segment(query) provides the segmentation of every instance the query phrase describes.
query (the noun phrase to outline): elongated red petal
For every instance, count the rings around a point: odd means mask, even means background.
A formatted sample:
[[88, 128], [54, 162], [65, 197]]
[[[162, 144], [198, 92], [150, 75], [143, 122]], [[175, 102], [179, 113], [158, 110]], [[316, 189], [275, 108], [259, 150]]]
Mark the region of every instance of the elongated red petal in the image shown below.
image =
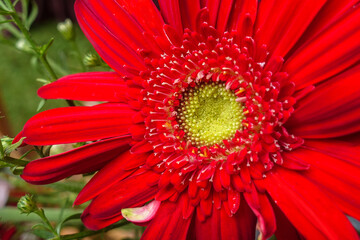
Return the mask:
[[171, 25], [177, 32], [178, 34], [182, 35], [183, 31], [182, 21], [181, 17], [179, 4], [180, 4], [178, 0], [160, 0], [157, 2], [159, 2], [161, 13], [163, 17], [167, 24]]
[[159, 176], [158, 174], [150, 171], [145, 171], [144, 173], [132, 176], [129, 177], [115, 184], [102, 193], [92, 201], [91, 206], [89, 209], [89, 212], [96, 217], [101, 218], [108, 218], [112, 217], [118, 213], [123, 208], [138, 207], [153, 199], [155, 195], [158, 190], [156, 186]]
[[196, 18], [200, 10], [200, 0], [181, 0], [183, 1], [179, 1], [180, 10], [181, 12], [181, 16], [182, 20], [183, 28], [188, 28], [192, 30], [195, 30], [196, 26]]
[[279, 168], [268, 174], [266, 180], [267, 190], [274, 201], [284, 213], [290, 221], [305, 238], [312, 239], [359, 239], [356, 232], [346, 217], [332, 201], [316, 186], [304, 177], [297, 173], [292, 171], [291, 172]]
[[358, 2], [358, 0], [345, 0], [341, 1], [335, 0], [328, 0], [316, 16], [315, 18], [297, 43], [295, 48], [297, 48], [303, 44], [307, 41], [311, 41], [312, 38], [323, 31], [332, 24], [336, 22], [349, 10], [355, 6]]
[[226, 29], [229, 17], [232, 10], [233, 4], [235, 0], [221, 0], [221, 7], [219, 7], [217, 20], [216, 25], [216, 29], [220, 32], [224, 32]]
[[252, 188], [250, 193], [244, 192], [244, 195], [245, 199], [252, 210], [257, 217], [260, 229], [261, 232], [264, 238], [266, 239], [270, 237], [275, 233], [276, 227], [276, 221], [274, 213], [271, 205], [266, 195], [262, 193], [258, 193], [253, 184], [252, 183]]
[[114, 35], [103, 22], [100, 15], [98, 15], [91, 10], [88, 5], [81, 0], [77, 0], [75, 4], [75, 8], [78, 21], [83, 31], [94, 47], [103, 59], [114, 69], [122, 73], [127, 74], [123, 67], [124, 64], [139, 69], [145, 69], [143, 59], [141, 59], [137, 52], [129, 47], [126, 42]]
[[131, 15], [136, 19], [144, 30], [154, 36], [163, 36], [163, 29], [164, 22], [159, 11], [156, 6], [152, 0], [134, 0], [130, 1], [126, 0], [117, 0], [116, 2], [122, 6]]
[[286, 54], [294, 45], [322, 7], [327, 0], [311, 1], [313, 0], [298, 0], [294, 1], [280, 0], [275, 1], [273, 0], [262, 0], [259, 5], [259, 10], [256, 21], [255, 32], [255, 39], [258, 45], [266, 44], [271, 52], [274, 56], [280, 56], [284, 57]]
[[129, 149], [128, 143], [132, 140], [128, 135], [123, 137], [120, 137], [96, 142], [91, 144], [86, 145], [64, 153], [36, 160], [33, 161], [27, 164], [21, 176], [25, 180], [33, 184], [48, 184], [76, 174], [92, 172], [101, 168], [109, 161], [128, 149]]
[[124, 91], [126, 84], [119, 74], [112, 72], [93, 72], [89, 73], [80, 73], [66, 76], [50, 84], [41, 87], [38, 91], [39, 96], [45, 99], [68, 99], [84, 101], [97, 101], [120, 102], [126, 102], [125, 92]]
[[360, 219], [360, 214], [358, 210], [360, 207], [360, 190], [356, 187], [360, 185], [360, 180], [358, 176], [360, 175], [360, 170], [358, 167], [341, 160], [313, 150], [299, 149], [291, 154], [309, 163], [311, 166], [310, 170], [304, 173], [310, 179], [314, 182], [330, 195], [332, 199], [336, 201], [341, 209], [349, 215], [353, 216]]
[[147, 240], [159, 239], [166, 240], [187, 240], [187, 235], [191, 221], [191, 217], [187, 219], [183, 219], [182, 212], [183, 201], [185, 201], [187, 197], [186, 194], [183, 194], [178, 201], [174, 202], [167, 201], [162, 203], [156, 215], [147, 228], [142, 236], [142, 239]]
[[210, 25], [215, 27], [217, 22], [218, 14], [220, 6], [221, 0], [207, 0], [206, 2], [206, 6], [209, 11], [209, 23]]
[[360, 29], [358, 25], [358, 20], [360, 17], [360, 5], [358, 4], [343, 15], [337, 22], [331, 25], [314, 38], [305, 43], [294, 52], [285, 63], [284, 70], [290, 74], [290, 80], [296, 84], [296, 88], [299, 89], [325, 80], [337, 74], [351, 66], [359, 60], [360, 54], [360, 47], [357, 40], [360, 38]]
[[81, 214], [81, 219], [86, 227], [89, 229], [94, 230], [94, 231], [99, 230], [112, 224], [123, 219], [123, 218], [120, 211], [115, 217], [104, 219], [97, 218], [90, 214], [88, 210], [89, 207], [87, 207], [84, 211], [82, 215]]
[[74, 203], [75, 205], [81, 204], [95, 197], [103, 192], [113, 185], [117, 183], [130, 175], [135, 174], [134, 171], [128, 168], [129, 165], [141, 165], [145, 162], [148, 155], [145, 154], [137, 155], [132, 154], [128, 151], [119, 156], [108, 164], [98, 172], [82, 190], [78, 195]]
[[276, 218], [277, 226], [275, 234], [277, 240], [290, 240], [288, 239], [297, 240], [302, 240], [301, 236], [296, 229], [289, 221], [288, 219], [275, 203], [272, 201], [270, 201], [272, 205]]
[[360, 143], [358, 143], [352, 139], [347, 140], [307, 140], [304, 147], [308, 149], [322, 153], [335, 158], [339, 159], [360, 168], [359, 155], [360, 157]]
[[22, 136], [26, 137], [25, 143], [33, 145], [50, 145], [64, 143], [69, 143], [89, 141], [129, 134], [128, 128], [132, 122], [131, 117], [134, 113], [127, 105], [121, 104], [102, 104], [91, 107], [69, 107], [53, 109], [39, 113], [33, 117], [25, 124]]
[[319, 138], [336, 137], [354, 133], [360, 130], [360, 111], [358, 111], [360, 104], [359, 91], [360, 93], [360, 82], [357, 80], [360, 79], [360, 66], [356, 66], [318, 86], [313, 92], [298, 102], [298, 107], [287, 123], [292, 133], [296, 134], [297, 136], [311, 138]]
[[[236, 214], [231, 217], [230, 218], [223, 207], [220, 211], [221, 221], [221, 240], [234, 239], [238, 239], [251, 240], [255, 238], [255, 232], [256, 218], [254, 214], [249, 207], [244, 198], [242, 198], [239, 210]], [[214, 226], [211, 227], [214, 228]]]
[[[255, 21], [257, 10], [258, 5], [258, 1], [256, 0], [234, 0], [232, 10], [228, 20], [228, 27], [229, 31], [234, 30], [238, 31], [239, 32], [243, 32], [243, 28], [247, 25], [247, 21], [250, 20], [251, 26], [247, 26], [252, 28]], [[252, 33], [252, 29], [249, 33], [250, 36]]]

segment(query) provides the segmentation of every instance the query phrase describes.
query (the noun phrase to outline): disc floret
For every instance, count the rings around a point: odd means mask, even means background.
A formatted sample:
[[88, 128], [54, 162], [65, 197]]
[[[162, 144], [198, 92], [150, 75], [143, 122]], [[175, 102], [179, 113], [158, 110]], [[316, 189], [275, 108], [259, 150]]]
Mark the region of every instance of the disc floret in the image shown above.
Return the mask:
[[187, 139], [191, 141], [192, 145], [197, 146], [207, 146], [217, 144], [221, 144], [223, 140], [228, 139], [234, 136], [237, 130], [241, 129], [241, 122], [244, 117], [243, 114], [243, 107], [240, 103], [236, 101], [236, 96], [232, 91], [225, 88], [225, 84], [220, 84], [213, 83], [209, 84], [200, 84], [193, 88], [191, 88], [183, 94], [183, 99], [178, 110], [178, 120], [180, 124], [180, 128], [185, 132]]

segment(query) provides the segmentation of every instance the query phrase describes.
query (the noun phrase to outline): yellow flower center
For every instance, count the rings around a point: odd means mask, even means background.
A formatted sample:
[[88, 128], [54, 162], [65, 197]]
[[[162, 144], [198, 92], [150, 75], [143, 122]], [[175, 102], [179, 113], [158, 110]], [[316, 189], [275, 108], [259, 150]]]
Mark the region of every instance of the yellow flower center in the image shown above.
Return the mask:
[[236, 96], [231, 90], [227, 90], [223, 84], [210, 83], [212, 84], [202, 84], [190, 89], [183, 94], [183, 99], [178, 110], [178, 120], [180, 124], [180, 127], [185, 133], [186, 138], [195, 146], [207, 146], [217, 144], [221, 144], [223, 140], [232, 138], [241, 127], [241, 123], [244, 117], [243, 114], [243, 107], [240, 103], [236, 101]]

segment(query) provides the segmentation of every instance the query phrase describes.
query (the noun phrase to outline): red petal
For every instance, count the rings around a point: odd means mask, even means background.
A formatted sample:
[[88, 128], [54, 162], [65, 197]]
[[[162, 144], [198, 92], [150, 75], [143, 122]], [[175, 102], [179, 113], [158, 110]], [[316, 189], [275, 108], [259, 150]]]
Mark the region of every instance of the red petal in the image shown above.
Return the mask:
[[[258, 1], [256, 0], [234, 0], [232, 11], [228, 21], [228, 26], [229, 30], [235, 30], [239, 32], [239, 33], [243, 32], [244, 25], [245, 27], [248, 21], [250, 20], [251, 26], [248, 26], [252, 28], [255, 21], [257, 10]], [[253, 34], [250, 31], [249, 35]]]
[[108, 162], [129, 148], [128, 144], [131, 139], [128, 137], [121, 137], [100, 141], [86, 145], [64, 153], [48, 157], [32, 161], [26, 166], [21, 177], [28, 182], [35, 184], [47, 184], [77, 174], [96, 171]]
[[92, 201], [91, 206], [89, 209], [89, 212], [96, 217], [101, 218], [107, 218], [112, 217], [123, 208], [138, 207], [153, 199], [158, 189], [156, 185], [158, 181], [159, 175], [151, 171], [147, 171], [142, 174], [131, 176], [115, 184], [102, 193]]
[[212, 214], [211, 216], [205, 219], [205, 221], [199, 221], [201, 220], [197, 218], [199, 217], [194, 216], [194, 220], [189, 233], [189, 239], [194, 240], [210, 240], [221, 239], [220, 236], [221, 232], [220, 223], [221, 223], [220, 216], [220, 211], [216, 209], [214, 205], [213, 204]]
[[38, 94], [41, 97], [47, 99], [68, 99], [84, 101], [97, 101], [120, 102], [126, 102], [126, 98], [124, 93], [127, 85], [119, 74], [112, 72], [92, 72], [90, 73], [80, 73], [66, 76], [50, 84], [44, 86], [39, 89]]
[[275, 203], [272, 201], [270, 201], [272, 205], [275, 214], [277, 225], [276, 231], [275, 234], [277, 240], [290, 240], [288, 239], [295, 240], [301, 240], [303, 239], [298, 232], [294, 226], [290, 223], [288, 219]]
[[178, 34], [182, 35], [183, 31], [183, 29], [181, 17], [180, 12], [179, 1], [177, 0], [158, 0], [159, 5], [161, 10], [161, 13], [163, 17], [167, 24], [171, 25], [176, 31]]
[[267, 190], [274, 201], [284, 213], [290, 221], [305, 238], [310, 239], [359, 239], [356, 232], [346, 217], [341, 212], [336, 205], [332, 204], [332, 200], [325, 195], [312, 183], [296, 172], [292, 171], [287, 171], [279, 168], [267, 175], [266, 181], [267, 183]]
[[251, 240], [255, 239], [255, 234], [256, 218], [255, 216], [242, 197], [239, 210], [230, 218], [224, 209], [224, 207], [220, 210], [213, 206], [212, 215], [204, 221], [200, 221], [199, 219], [195, 217], [191, 230], [189, 234], [188, 239], [204, 240], [225, 240], [234, 239]]
[[131, 148], [130, 152], [134, 154], [138, 154], [145, 153], [149, 152], [153, 150], [153, 148], [152, 144], [150, 144], [147, 140], [143, 140], [143, 141], [137, 143]]
[[123, 219], [121, 212], [118, 212], [117, 215], [111, 218], [104, 219], [100, 219], [95, 217], [89, 213], [88, 208], [86, 208], [81, 216], [81, 219], [86, 227], [89, 229], [96, 231], [108, 226], [122, 219]]
[[[255, 232], [256, 218], [249, 207], [243, 199], [242, 199], [239, 210], [236, 214], [231, 217], [229, 217], [223, 207], [221, 210], [221, 240], [236, 239], [251, 240], [255, 239]], [[215, 228], [213, 225], [211, 229]]]
[[32, 145], [49, 145], [65, 143], [69, 143], [89, 141], [117, 136], [124, 135], [129, 133], [128, 128], [132, 122], [130, 117], [135, 113], [127, 105], [121, 104], [102, 104], [91, 107], [71, 107], [59, 108], [46, 111], [40, 113], [31, 118], [25, 125], [23, 131], [23, 136], [26, 137], [25, 142]]
[[255, 33], [255, 38], [259, 46], [265, 43], [274, 56], [280, 56], [284, 57], [288, 51], [292, 48], [314, 18], [326, 1], [322, 0], [315, 1], [309, 0], [298, 0], [294, 1], [280, 0], [275, 1], [273, 0], [262, 0], [259, 5], [259, 10], [256, 21]]
[[240, 193], [236, 190], [229, 189], [227, 192], [228, 192], [228, 195], [227, 200], [229, 205], [229, 209], [232, 214], [235, 214], [239, 208], [240, 206]]
[[78, 205], [83, 203], [95, 197], [101, 193], [106, 190], [114, 184], [117, 183], [130, 175], [134, 175], [140, 172], [138, 171], [136, 172], [127, 170], [129, 164], [132, 165], [136, 162], [136, 165], [140, 165], [144, 164], [146, 159], [148, 155], [144, 154], [140, 155], [135, 155], [127, 151], [119, 156], [115, 159], [109, 163], [97, 173], [92, 178], [85, 186], [79, 194], [75, 200], [74, 204]]
[[[80, 0], [75, 2], [75, 9], [78, 21], [83, 31], [94, 47], [103, 59], [114, 69], [122, 73], [127, 73], [123, 67], [124, 64], [137, 69], [145, 69], [143, 59], [139, 56], [135, 50], [130, 48], [129, 45], [112, 32], [109, 28], [108, 24], [104, 23], [103, 16], [98, 12], [94, 12], [86, 2]], [[111, 22], [116, 25], [116, 21]], [[115, 27], [111, 28], [114, 29]]]
[[206, 2], [206, 6], [209, 11], [209, 23], [210, 25], [215, 27], [216, 25], [218, 14], [218, 12], [220, 8], [220, 4], [221, 0], [207, 0]]
[[219, 7], [216, 25], [216, 29], [221, 33], [225, 31], [227, 26], [228, 20], [235, 0], [221, 0], [221, 7]]
[[348, 141], [330, 140], [307, 140], [304, 147], [308, 149], [313, 150], [344, 161], [357, 167], [360, 167], [359, 157], [360, 155], [360, 143], [356, 143], [352, 138]]
[[130, 1], [126, 0], [117, 0], [117, 2], [135, 18], [140, 24], [145, 31], [152, 34], [154, 36], [163, 36], [163, 29], [164, 22], [162, 17], [156, 6], [152, 0], [134, 0]]
[[252, 188], [251, 193], [244, 192], [244, 196], [246, 201], [256, 216], [257, 216], [260, 229], [261, 232], [265, 240], [266, 239], [270, 237], [274, 234], [274, 233], [276, 229], [276, 221], [274, 213], [271, 205], [266, 195], [261, 193], [258, 193], [254, 185], [253, 183], [251, 186]]
[[330, 195], [332, 199], [336, 201], [342, 209], [344, 211], [348, 214], [360, 219], [360, 212], [357, 210], [360, 209], [360, 189], [355, 186], [360, 186], [360, 180], [358, 176], [360, 175], [360, 170], [358, 166], [355, 166], [339, 159], [334, 158], [322, 153], [304, 149], [300, 149], [294, 152], [295, 156], [309, 163], [311, 166], [310, 170], [305, 175], [314, 182]]
[[188, 28], [192, 30], [195, 30], [196, 26], [196, 17], [198, 14], [200, 10], [200, 1], [198, 0], [181, 0], [183, 1], [179, 1], [180, 8], [182, 21], [183, 25], [183, 29]]
[[336, 0], [328, 0], [319, 12], [316, 17], [301, 38], [297, 44], [297, 46], [301, 46], [304, 42], [308, 41], [324, 30], [332, 24], [336, 22], [350, 9], [358, 3], [358, 0], [344, 0], [340, 1]]
[[360, 106], [360, 100], [359, 96], [360, 86], [360, 65], [350, 69], [343, 73], [325, 82], [317, 87], [314, 91], [298, 102], [298, 106], [293, 114], [287, 123], [288, 126], [291, 127], [291, 132], [301, 137], [314, 138], [324, 138], [342, 136], [348, 134], [354, 133], [360, 130], [360, 111], [357, 110]]
[[162, 202], [160, 207], [156, 215], [147, 228], [143, 234], [141, 239], [148, 240], [160, 239], [163, 240], [186, 240], [189, 228], [191, 222], [191, 218], [183, 219], [182, 213], [182, 209], [183, 203], [187, 197], [184, 193], [177, 202], [170, 202], [168, 201]]
[[358, 5], [349, 11], [338, 21], [330, 26], [319, 34], [312, 40], [307, 42], [297, 49], [297, 51], [292, 54], [286, 62], [283, 70], [290, 74], [289, 80], [295, 82], [297, 90], [312, 84], [318, 83], [341, 72], [354, 64], [359, 60], [360, 54], [360, 47], [358, 41], [360, 38], [360, 29], [358, 25], [358, 20], [360, 17], [360, 5]]

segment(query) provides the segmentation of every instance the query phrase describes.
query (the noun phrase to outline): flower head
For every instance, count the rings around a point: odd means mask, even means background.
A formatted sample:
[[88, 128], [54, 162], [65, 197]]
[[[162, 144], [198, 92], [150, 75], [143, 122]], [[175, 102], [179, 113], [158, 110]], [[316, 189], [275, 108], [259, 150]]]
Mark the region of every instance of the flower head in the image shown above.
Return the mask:
[[75, 205], [93, 200], [81, 216], [87, 227], [94, 229], [102, 228], [123, 218], [122, 213], [130, 220], [149, 224], [142, 239], [254, 239], [256, 223], [265, 239], [275, 234], [278, 239], [358, 239], [357, 235], [344, 213], [359, 219], [360, 195], [359, 188], [359, 142], [358, 133], [360, 129], [359, 68], [360, 45], [358, 41], [360, 8], [356, 1], [256, 1], [178, 1], [159, 0], [160, 12], [150, 0], [115, 1], [76, 0], [75, 8], [80, 26], [99, 54], [115, 71], [78, 74], [67, 76], [41, 88], [38, 94], [44, 98], [107, 102], [91, 107], [71, 107], [55, 109], [40, 113], [28, 121], [19, 137], [25, 136], [25, 144], [40, 145], [91, 141], [91, 143], [68, 152], [33, 161], [27, 165], [22, 176], [26, 181], [36, 184], [47, 184], [75, 174], [98, 171], [78, 196]]
[[33, 195], [28, 195], [28, 194], [20, 198], [17, 204], [18, 209], [22, 212], [21, 213], [29, 214], [38, 210], [40, 210], [39, 209], [36, 203], [35, 199]]

